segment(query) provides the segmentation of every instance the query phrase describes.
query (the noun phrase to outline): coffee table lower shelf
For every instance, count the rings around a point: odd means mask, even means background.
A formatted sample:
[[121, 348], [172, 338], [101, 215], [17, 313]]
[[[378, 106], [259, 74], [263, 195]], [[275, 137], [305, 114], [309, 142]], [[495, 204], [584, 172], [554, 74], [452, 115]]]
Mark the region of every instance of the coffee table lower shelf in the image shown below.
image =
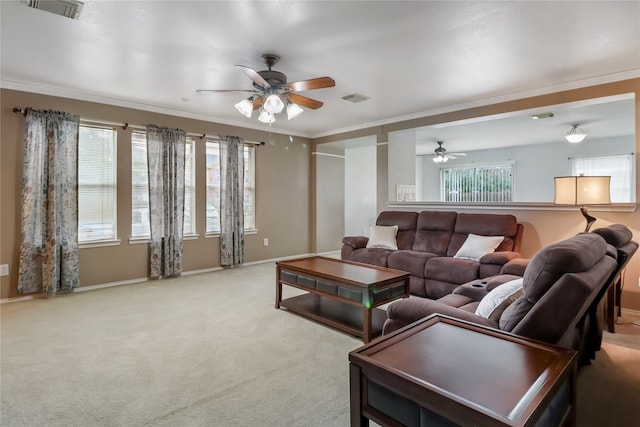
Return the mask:
[[[363, 308], [334, 299], [325, 297], [315, 294], [309, 293], [284, 299], [280, 302], [280, 306], [285, 308], [292, 312], [360, 338], [363, 338]], [[382, 334], [382, 327], [387, 317], [386, 311], [374, 307], [371, 311], [372, 320], [371, 339]]]

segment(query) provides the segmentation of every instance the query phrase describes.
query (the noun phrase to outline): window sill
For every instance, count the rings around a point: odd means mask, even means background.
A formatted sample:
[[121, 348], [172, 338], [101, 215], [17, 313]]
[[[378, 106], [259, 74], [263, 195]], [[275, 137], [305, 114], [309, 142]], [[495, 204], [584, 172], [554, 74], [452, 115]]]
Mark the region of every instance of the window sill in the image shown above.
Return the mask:
[[[148, 244], [150, 241], [150, 237], [131, 237], [129, 240], [129, 244]], [[183, 236], [183, 241], [190, 240], [196, 240], [199, 238], [199, 234], [189, 234]]]
[[[219, 238], [220, 236], [220, 232], [208, 232], [205, 234], [205, 238]], [[256, 229], [247, 229], [249, 230], [245, 230], [244, 233], [246, 235], [254, 235], [258, 234], [258, 230]]]
[[[521, 210], [569, 211], [578, 210], [580, 206], [557, 205], [547, 202], [510, 202], [500, 203], [478, 202], [460, 202], [456, 203], [450, 202], [418, 201], [407, 202], [399, 201], [391, 201], [386, 205], [390, 208], [442, 209], [457, 209], [455, 208], [472, 209]], [[635, 203], [614, 203], [610, 205], [599, 205], [588, 206], [589, 211], [598, 212], [604, 212], [608, 211], [615, 212], [635, 212], [639, 206]]]
[[80, 242], [78, 243], [79, 249], [102, 247], [117, 246], [121, 244], [121, 240], [119, 239], [112, 239], [108, 240], [105, 240]]

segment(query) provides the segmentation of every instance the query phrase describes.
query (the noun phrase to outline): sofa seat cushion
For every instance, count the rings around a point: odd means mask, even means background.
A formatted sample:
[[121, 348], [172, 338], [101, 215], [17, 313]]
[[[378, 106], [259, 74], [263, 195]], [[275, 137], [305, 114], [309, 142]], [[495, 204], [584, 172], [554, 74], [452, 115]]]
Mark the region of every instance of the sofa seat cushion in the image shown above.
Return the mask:
[[424, 277], [426, 277], [433, 280], [459, 284], [463, 284], [478, 278], [479, 270], [479, 262], [472, 260], [459, 258], [445, 257], [435, 257], [427, 260], [425, 267]]
[[394, 251], [388, 249], [378, 248], [365, 248], [354, 250], [351, 254], [350, 260], [358, 262], [380, 266], [387, 267], [387, 259], [390, 254], [394, 252]]
[[409, 250], [399, 250], [390, 254], [387, 260], [388, 267], [395, 269], [409, 272], [411, 275], [423, 278], [425, 270], [425, 264], [428, 259], [438, 256], [435, 254], [425, 252]]

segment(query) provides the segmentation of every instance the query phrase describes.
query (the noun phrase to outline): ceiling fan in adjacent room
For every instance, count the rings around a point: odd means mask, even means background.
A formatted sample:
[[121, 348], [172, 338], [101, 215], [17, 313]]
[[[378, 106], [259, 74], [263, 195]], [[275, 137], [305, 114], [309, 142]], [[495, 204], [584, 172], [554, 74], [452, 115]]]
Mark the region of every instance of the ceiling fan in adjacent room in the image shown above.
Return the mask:
[[313, 109], [319, 109], [324, 103], [304, 96], [297, 93], [310, 90], [326, 88], [335, 86], [335, 81], [329, 77], [323, 77], [293, 82], [287, 82], [286, 74], [271, 69], [279, 60], [278, 56], [271, 54], [265, 54], [261, 56], [269, 70], [257, 71], [244, 65], [236, 65], [236, 67], [245, 73], [253, 82], [254, 89], [229, 89], [225, 90], [207, 89], [196, 90], [197, 93], [216, 92], [247, 92], [253, 94], [249, 97], [234, 105], [239, 112], [247, 117], [251, 117], [253, 110], [260, 110], [258, 121], [269, 124], [275, 122], [275, 115], [281, 112], [286, 108], [287, 116], [289, 120], [296, 117], [304, 111], [302, 107]]
[[466, 153], [448, 153], [446, 149], [442, 146], [444, 141], [437, 141], [438, 147], [434, 150], [435, 154], [431, 155], [433, 158], [432, 160], [436, 163], [442, 163], [446, 162], [450, 159], [455, 159], [460, 156], [466, 156]]

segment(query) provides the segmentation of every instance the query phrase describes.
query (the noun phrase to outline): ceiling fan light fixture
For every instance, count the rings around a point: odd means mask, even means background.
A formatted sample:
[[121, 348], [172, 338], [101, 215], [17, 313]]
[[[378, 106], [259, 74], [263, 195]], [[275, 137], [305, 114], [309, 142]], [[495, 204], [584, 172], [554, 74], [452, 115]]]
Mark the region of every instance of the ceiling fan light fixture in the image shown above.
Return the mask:
[[262, 110], [258, 118], [259, 121], [266, 124], [270, 124], [276, 121], [274, 114], [268, 111], [264, 110]]
[[433, 159], [434, 162], [437, 163], [444, 163], [448, 161], [448, 157], [441, 155], [436, 155]]
[[278, 94], [273, 93], [266, 97], [264, 102], [263, 107], [267, 112], [274, 114], [280, 113], [284, 107], [284, 103]]
[[579, 129], [579, 124], [574, 124], [570, 130], [569, 130], [565, 136], [566, 140], [571, 143], [579, 143], [583, 141], [587, 136], [587, 132], [580, 128]]
[[297, 104], [289, 102], [288, 106], [287, 107], [287, 114], [288, 120], [290, 120], [298, 116], [305, 111], [304, 110], [304, 109]]
[[253, 110], [253, 98], [249, 98], [241, 101], [235, 104], [235, 108], [243, 115], [249, 118], [251, 117]]

